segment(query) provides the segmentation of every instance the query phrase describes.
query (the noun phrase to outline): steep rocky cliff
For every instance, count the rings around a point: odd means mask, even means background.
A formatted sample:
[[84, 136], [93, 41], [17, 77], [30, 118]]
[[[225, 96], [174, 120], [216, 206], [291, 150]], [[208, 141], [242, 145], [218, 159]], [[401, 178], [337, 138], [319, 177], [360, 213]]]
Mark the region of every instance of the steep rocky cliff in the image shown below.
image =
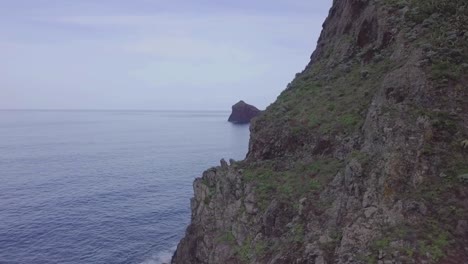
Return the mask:
[[298, 74], [274, 103], [252, 123], [248, 156], [244, 161], [227, 163], [207, 171], [194, 184], [195, 196], [192, 200], [192, 221], [173, 258], [172, 263], [405, 263], [468, 263], [468, 1], [462, 0], [335, 0], [324, 25], [317, 47], [304, 71]]

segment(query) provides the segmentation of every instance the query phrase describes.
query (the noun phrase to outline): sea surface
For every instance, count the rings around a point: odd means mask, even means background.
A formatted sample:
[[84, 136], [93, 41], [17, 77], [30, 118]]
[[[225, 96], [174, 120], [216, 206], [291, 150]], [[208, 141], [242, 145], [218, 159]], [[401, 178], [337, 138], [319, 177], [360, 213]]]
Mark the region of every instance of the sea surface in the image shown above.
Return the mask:
[[218, 165], [221, 158], [243, 159], [248, 149], [249, 126], [236, 126], [226, 122], [229, 112], [113, 111], [0, 111], [0, 263], [38, 263], [87, 263], [137, 263], [158, 264], [169, 260], [190, 219], [189, 199], [193, 196], [192, 181], [206, 169]]

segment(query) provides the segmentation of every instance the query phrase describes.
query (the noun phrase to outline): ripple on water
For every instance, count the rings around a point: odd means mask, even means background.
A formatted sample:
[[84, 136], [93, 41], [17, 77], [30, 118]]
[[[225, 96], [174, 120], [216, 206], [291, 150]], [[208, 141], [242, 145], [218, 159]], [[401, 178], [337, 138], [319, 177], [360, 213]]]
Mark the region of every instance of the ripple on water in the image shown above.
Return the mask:
[[219, 163], [220, 158], [242, 159], [247, 151], [249, 131], [247, 126], [237, 127], [226, 122], [229, 113], [223, 112], [146, 112], [139, 114], [132, 112], [52, 111], [46, 112], [24, 111], [0, 111], [0, 169], [1, 173], [0, 196], [0, 263], [59, 263], [63, 264], [114, 263], [162, 263], [170, 261], [176, 245], [182, 236], [190, 218], [189, 201], [192, 195], [192, 182], [203, 170]]

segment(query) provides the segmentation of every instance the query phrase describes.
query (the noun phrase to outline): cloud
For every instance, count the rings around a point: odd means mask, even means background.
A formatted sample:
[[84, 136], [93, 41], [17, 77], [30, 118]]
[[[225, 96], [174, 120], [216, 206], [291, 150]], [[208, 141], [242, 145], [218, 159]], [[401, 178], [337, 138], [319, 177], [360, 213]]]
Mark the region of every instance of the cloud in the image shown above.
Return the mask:
[[177, 31], [182, 28], [187, 30], [202, 29], [199, 27], [210, 29], [225, 27], [236, 27], [245, 28], [246, 26], [254, 28], [263, 28], [269, 32], [274, 31], [288, 32], [286, 30], [294, 30], [294, 27], [299, 27], [309, 25], [314, 22], [313, 26], [317, 26], [316, 22], [323, 23], [323, 14], [297, 14], [293, 17], [286, 14], [253, 14], [232, 12], [222, 13], [186, 13], [155, 12], [155, 13], [140, 15], [115, 14], [111, 15], [71, 15], [65, 16], [43, 17], [39, 16], [32, 19], [41, 22], [46, 22], [99, 28], [112, 27], [119, 27], [122, 29], [128, 29], [128, 27], [137, 27], [141, 29], [146, 29], [150, 28], [154, 30], [168, 29]]
[[[163, 109], [166, 104], [176, 108], [170, 100], [177, 97], [177, 103], [185, 107], [201, 108], [192, 104], [194, 97], [204, 108], [203, 99], [213, 98], [215, 93], [223, 93], [223, 101], [216, 102], [221, 106], [248, 95], [254, 95], [258, 102], [252, 102], [264, 106], [273, 101], [295, 73], [302, 69], [315, 45], [325, 14], [311, 11], [317, 3], [280, 0], [273, 3], [262, 0], [256, 1], [201, 0], [196, 2], [184, 1], [135, 0], [130, 3], [126, 0], [100, 1], [83, 0], [71, 3], [47, 6], [38, 4], [23, 16], [17, 16], [12, 20], [6, 17], [0, 18], [0, 53], [3, 62], [0, 66], [4, 73], [0, 79], [2, 84], [9, 84], [9, 93], [0, 90], [0, 96], [8, 107], [41, 107], [60, 102], [61, 106], [69, 104], [79, 109], [80, 104], [96, 108], [151, 108], [151, 105], [138, 105], [138, 101], [153, 101], [157, 99]], [[75, 100], [89, 97], [93, 100]]]
[[200, 39], [193, 36], [164, 35], [157, 37], [155, 36], [150, 38], [137, 40], [133, 42], [125, 44], [122, 48], [127, 52], [151, 56], [162, 59], [209, 61], [222, 61], [227, 59], [246, 62], [252, 60], [254, 56], [250, 51], [236, 46], [231, 43], [220, 41], [205, 39]]
[[37, 17], [36, 20], [41, 21], [53, 22], [67, 24], [86, 26], [138, 26], [143, 25], [147, 26], [151, 25], [157, 21], [154, 16], [136, 15], [96, 15], [92, 16], [82, 15], [80, 16], [61, 16], [52, 18], [46, 17]]
[[135, 70], [131, 72], [132, 76], [141, 81], [145, 82], [149, 85], [155, 87], [196, 87], [203, 88], [203, 86], [216, 86], [229, 85], [248, 82], [262, 76], [270, 70], [271, 66], [259, 63], [253, 67], [249, 67], [242, 63], [230, 61], [217, 61], [201, 62], [182, 61], [178, 62], [172, 61], [162, 61], [148, 64], [141, 68]]
[[[109, 34], [105, 37], [112, 38], [113, 43], [108, 43], [113, 46], [118, 45], [126, 52], [166, 57], [181, 58], [225, 58], [224, 54], [240, 59], [248, 60], [252, 55], [271, 48], [280, 49], [296, 49], [299, 42], [294, 40], [304, 38], [304, 33], [309, 31], [311, 36], [318, 34], [322, 20], [322, 15], [296, 16], [292, 17], [275, 15], [223, 14], [192, 14], [188, 15], [180, 14], [164, 14], [132, 16], [123, 15], [101, 16], [68, 16], [53, 18], [49, 22], [62, 24], [70, 26], [80, 26], [85, 27], [87, 32], [95, 32], [101, 34]], [[310, 37], [310, 44], [314, 45], [314, 37]]]

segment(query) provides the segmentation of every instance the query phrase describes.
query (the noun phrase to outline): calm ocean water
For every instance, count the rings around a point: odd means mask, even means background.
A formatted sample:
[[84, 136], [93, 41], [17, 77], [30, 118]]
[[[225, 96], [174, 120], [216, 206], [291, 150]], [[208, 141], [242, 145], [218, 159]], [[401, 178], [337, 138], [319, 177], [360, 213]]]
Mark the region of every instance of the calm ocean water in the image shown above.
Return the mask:
[[189, 200], [192, 196], [192, 181], [206, 169], [219, 164], [220, 157], [241, 159], [246, 155], [249, 135], [248, 126], [235, 126], [226, 122], [229, 112], [163, 112], [141, 111], [0, 111], [0, 263], [160, 263], [169, 259], [176, 244], [183, 235], [190, 218]]

